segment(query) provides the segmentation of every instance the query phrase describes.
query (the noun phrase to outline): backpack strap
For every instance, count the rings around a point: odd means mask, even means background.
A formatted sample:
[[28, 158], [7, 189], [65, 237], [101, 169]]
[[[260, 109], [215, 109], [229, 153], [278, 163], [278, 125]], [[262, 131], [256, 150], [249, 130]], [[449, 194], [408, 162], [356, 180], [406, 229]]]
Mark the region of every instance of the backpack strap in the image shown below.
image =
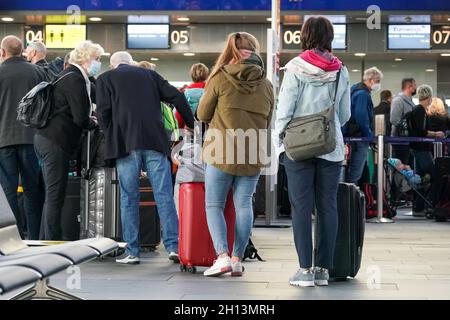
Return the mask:
[[[70, 109], [70, 105], [66, 105], [66, 106], [62, 108], [57, 111], [53, 112], [52, 113], [49, 118], [50, 119], [51, 119], [58, 115], [63, 113], [65, 111]], [[69, 75], [71, 74], [75, 74], [75, 72], [71, 71], [67, 73], [58, 78], [51, 82], [50, 81], [50, 85], [54, 87], [57, 83], [65, 78]]]

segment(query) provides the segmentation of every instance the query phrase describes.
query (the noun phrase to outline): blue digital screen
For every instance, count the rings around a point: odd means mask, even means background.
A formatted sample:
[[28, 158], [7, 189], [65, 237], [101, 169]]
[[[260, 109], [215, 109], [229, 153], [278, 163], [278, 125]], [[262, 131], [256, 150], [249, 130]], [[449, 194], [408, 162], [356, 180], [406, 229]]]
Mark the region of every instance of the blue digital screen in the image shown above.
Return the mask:
[[418, 49], [430, 49], [430, 39], [431, 27], [428, 23], [423, 25], [388, 25], [388, 49], [409, 49], [413, 50]]
[[169, 49], [169, 24], [159, 25], [128, 24], [127, 27], [127, 49]]

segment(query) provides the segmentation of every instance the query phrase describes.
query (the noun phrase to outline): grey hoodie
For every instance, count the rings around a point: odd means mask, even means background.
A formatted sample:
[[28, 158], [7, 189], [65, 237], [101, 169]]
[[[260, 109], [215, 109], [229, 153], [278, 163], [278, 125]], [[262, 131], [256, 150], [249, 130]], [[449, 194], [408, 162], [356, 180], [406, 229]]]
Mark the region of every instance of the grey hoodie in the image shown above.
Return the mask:
[[392, 126], [392, 136], [397, 136], [397, 131], [396, 127], [406, 113], [412, 111], [415, 106], [413, 102], [411, 97], [409, 97], [402, 93], [400, 93], [396, 96], [395, 96], [391, 104], [390, 119]]

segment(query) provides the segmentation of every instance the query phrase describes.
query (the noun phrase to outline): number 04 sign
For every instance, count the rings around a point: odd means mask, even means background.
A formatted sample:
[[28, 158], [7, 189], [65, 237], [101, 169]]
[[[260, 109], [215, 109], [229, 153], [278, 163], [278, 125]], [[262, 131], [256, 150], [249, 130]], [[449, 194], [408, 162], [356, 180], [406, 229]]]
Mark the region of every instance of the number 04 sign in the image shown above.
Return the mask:
[[44, 35], [43, 28], [39, 26], [31, 26], [33, 27], [25, 28], [24, 32], [25, 36], [24, 43], [25, 43], [25, 47], [30, 43], [35, 41], [44, 42]]

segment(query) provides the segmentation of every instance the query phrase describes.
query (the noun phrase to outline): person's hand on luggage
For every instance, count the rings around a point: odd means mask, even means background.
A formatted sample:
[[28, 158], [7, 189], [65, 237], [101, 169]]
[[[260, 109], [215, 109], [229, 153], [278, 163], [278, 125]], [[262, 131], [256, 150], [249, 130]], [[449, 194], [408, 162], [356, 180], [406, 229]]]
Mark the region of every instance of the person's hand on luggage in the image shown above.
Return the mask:
[[97, 125], [98, 125], [98, 121], [97, 117], [93, 116], [90, 117], [93, 122]]
[[174, 154], [172, 157], [172, 161], [175, 165], [180, 166], [180, 162], [178, 158], [179, 155], [178, 154]]

